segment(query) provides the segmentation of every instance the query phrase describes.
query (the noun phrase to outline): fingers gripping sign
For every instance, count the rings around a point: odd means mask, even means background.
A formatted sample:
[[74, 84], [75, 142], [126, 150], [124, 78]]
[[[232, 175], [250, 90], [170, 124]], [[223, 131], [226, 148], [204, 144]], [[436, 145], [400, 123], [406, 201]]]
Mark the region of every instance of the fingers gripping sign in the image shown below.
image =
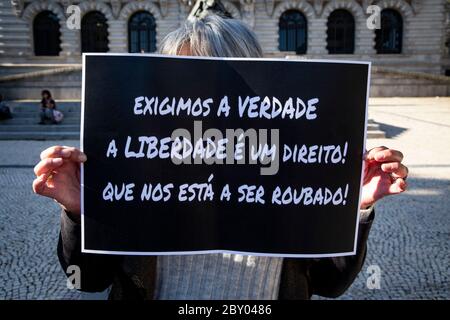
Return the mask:
[[36, 178], [33, 182], [32, 186], [34, 193], [51, 198], [58, 202], [64, 209], [74, 214], [79, 215], [80, 211], [80, 177], [79, 173], [80, 167], [80, 163], [87, 161], [86, 155], [77, 148], [65, 146], [53, 146], [44, 150], [41, 154], [39, 163], [34, 167], [34, 171]]
[[386, 196], [397, 194], [404, 192], [407, 188], [406, 179], [408, 175], [408, 168], [402, 163], [404, 156], [400, 151], [381, 146], [372, 149], [367, 152], [364, 157], [365, 164], [364, 171], [363, 185], [361, 205], [362, 210], [372, 205], [378, 200]]

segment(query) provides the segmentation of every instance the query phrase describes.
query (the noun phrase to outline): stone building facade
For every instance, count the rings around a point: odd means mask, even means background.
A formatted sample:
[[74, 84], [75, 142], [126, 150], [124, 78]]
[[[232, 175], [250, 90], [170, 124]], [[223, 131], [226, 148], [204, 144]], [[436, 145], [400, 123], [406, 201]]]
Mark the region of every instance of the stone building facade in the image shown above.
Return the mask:
[[[227, 10], [233, 17], [244, 20], [255, 32], [261, 43], [265, 55], [269, 57], [362, 60], [373, 61], [374, 69], [372, 95], [390, 96], [395, 95], [446, 95], [450, 94], [449, 83], [444, 75], [450, 69], [448, 45], [449, 7], [447, 0], [221, 0]], [[3, 69], [0, 73], [0, 89], [11, 91], [21, 80], [25, 88], [34, 74], [44, 71], [43, 77], [54, 77], [55, 83], [70, 82], [70, 74], [77, 74], [76, 70], [62, 68], [71, 66], [76, 69], [80, 65], [83, 39], [83, 18], [96, 11], [105, 24], [105, 52], [129, 52], [132, 45], [131, 19], [138, 13], [144, 12], [152, 25], [152, 36], [145, 41], [155, 41], [156, 50], [165, 35], [179, 26], [186, 19], [194, 0], [31, 0], [1, 0], [0, 15], [0, 58]], [[384, 40], [378, 39], [377, 31], [367, 27], [367, 7], [377, 5], [384, 12], [389, 12], [399, 20], [396, 33], [385, 36], [394, 38], [395, 52], [386, 53], [379, 49]], [[46, 42], [47, 36], [36, 37], [36, 20], [43, 11], [59, 24], [57, 53], [50, 56], [41, 55], [35, 41]], [[349, 49], [334, 53], [330, 48], [330, 41], [344, 41], [334, 38], [341, 31], [352, 30], [346, 41], [350, 41]], [[70, 16], [66, 9], [71, 5], [77, 5], [80, 11], [82, 23], [81, 30], [67, 28], [67, 22]], [[350, 29], [340, 29], [341, 20], [336, 20], [337, 28], [331, 33], [332, 17], [339, 11], [353, 23]], [[283, 22], [289, 28], [297, 28], [295, 35], [283, 29]], [[305, 47], [300, 51], [292, 49], [299, 40]], [[295, 41], [294, 45], [285, 43]], [[75, 92], [68, 96], [77, 96]], [[283, 42], [282, 37], [289, 39]]]

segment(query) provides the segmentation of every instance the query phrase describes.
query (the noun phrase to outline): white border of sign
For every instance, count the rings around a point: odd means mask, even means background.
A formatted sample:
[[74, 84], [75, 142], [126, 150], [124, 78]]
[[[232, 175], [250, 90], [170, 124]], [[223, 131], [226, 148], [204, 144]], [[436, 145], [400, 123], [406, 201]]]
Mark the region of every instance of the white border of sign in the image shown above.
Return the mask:
[[[242, 61], [272, 61], [297, 62], [307, 63], [308, 62], [334, 63], [353, 64], [363, 64], [368, 66], [367, 91], [365, 112], [364, 136], [362, 153], [364, 154], [366, 149], [368, 110], [369, 95], [371, 74], [371, 62], [365, 61], [337, 60], [305, 59], [261, 58], [238, 58], [216, 57], [178, 56], [155, 54], [129, 53], [82, 53], [82, 79], [81, 112], [80, 143], [80, 148], [84, 153], [84, 120], [85, 78], [85, 56], [124, 56], [147, 57], [161, 57], [177, 59], [223, 60]], [[81, 249], [82, 253], [86, 253], [116, 255], [133, 255], [138, 256], [161, 255], [185, 255], [221, 253], [261, 256], [280, 257], [307, 258], [317, 258], [347, 256], [356, 255], [358, 231], [359, 229], [360, 211], [358, 207], [353, 251], [349, 252], [324, 254], [287, 254], [265, 253], [260, 253], [226, 250], [200, 250], [196, 251], [148, 252], [116, 251], [94, 250], [85, 248], [84, 229], [84, 164], [82, 163], [80, 168], [81, 198]], [[361, 203], [361, 198], [364, 169], [364, 163], [362, 163], [362, 167], [359, 198], [358, 203]]]

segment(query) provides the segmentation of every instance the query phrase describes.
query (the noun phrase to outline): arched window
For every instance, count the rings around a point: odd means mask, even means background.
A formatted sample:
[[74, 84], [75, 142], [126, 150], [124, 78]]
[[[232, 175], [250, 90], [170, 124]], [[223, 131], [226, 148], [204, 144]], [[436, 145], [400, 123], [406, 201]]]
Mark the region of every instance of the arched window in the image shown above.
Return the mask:
[[129, 52], [133, 53], [140, 52], [152, 52], [156, 51], [156, 24], [153, 15], [148, 12], [142, 11], [134, 14], [129, 18], [128, 26]]
[[376, 46], [375, 46], [377, 53], [386, 54], [398, 54], [402, 52], [403, 23], [403, 20], [400, 14], [396, 11], [392, 9], [384, 9], [381, 13], [381, 29], [376, 29]]
[[305, 16], [300, 12], [296, 10], [288, 10], [283, 13], [280, 18], [279, 23], [279, 51], [294, 51], [298, 54], [305, 54], [307, 50], [307, 21]]
[[346, 10], [339, 9], [332, 12], [328, 18], [327, 29], [327, 49], [330, 54], [350, 54], [354, 52], [355, 27], [355, 23], [354, 18], [352, 14]]
[[81, 22], [81, 36], [82, 52], [106, 52], [109, 50], [108, 45], [108, 31], [107, 20], [103, 13], [96, 11], [92, 11], [84, 15]]
[[54, 13], [50, 11], [43, 11], [36, 15], [33, 22], [33, 28], [34, 50], [36, 56], [58, 56], [61, 50], [60, 31], [60, 26], [58, 17]]

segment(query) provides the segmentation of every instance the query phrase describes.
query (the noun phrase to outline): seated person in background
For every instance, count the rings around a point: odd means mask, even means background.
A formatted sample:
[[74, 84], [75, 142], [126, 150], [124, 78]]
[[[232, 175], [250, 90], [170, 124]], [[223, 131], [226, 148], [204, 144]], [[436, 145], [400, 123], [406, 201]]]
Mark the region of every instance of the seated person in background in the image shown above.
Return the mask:
[[45, 124], [49, 121], [51, 123], [55, 124], [56, 122], [54, 116], [54, 111], [56, 107], [55, 101], [52, 98], [51, 94], [49, 90], [43, 90], [41, 93], [42, 98], [41, 103], [40, 121], [39, 124]]
[[11, 119], [12, 117], [10, 109], [3, 100], [3, 97], [0, 93], [0, 120]]

